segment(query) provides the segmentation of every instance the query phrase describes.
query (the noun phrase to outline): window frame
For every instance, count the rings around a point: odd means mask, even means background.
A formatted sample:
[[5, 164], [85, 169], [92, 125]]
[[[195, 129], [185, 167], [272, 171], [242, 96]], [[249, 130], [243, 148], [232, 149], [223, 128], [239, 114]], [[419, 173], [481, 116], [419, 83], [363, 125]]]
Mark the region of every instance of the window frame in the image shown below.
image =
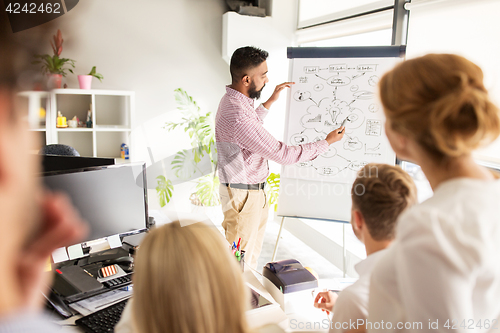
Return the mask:
[[325, 24], [347, 19], [354, 18], [381, 11], [388, 10], [394, 8], [394, 2], [391, 0], [380, 0], [372, 3], [354, 7], [349, 9], [324, 15], [309, 19], [301, 20], [301, 4], [306, 0], [299, 0], [297, 11], [297, 29], [303, 29]]

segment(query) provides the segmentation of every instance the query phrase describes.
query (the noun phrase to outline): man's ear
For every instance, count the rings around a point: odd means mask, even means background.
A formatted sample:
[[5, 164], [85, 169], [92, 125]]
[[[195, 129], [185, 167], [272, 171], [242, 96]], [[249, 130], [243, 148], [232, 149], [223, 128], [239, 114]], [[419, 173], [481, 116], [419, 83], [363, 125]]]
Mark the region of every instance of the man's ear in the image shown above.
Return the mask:
[[353, 214], [353, 225], [356, 229], [356, 230], [360, 231], [364, 228], [365, 224], [364, 221], [364, 217], [362, 213], [358, 210], [354, 210], [352, 214]]
[[241, 81], [243, 85], [247, 87], [250, 86], [251, 79], [250, 78], [248, 75], [244, 75], [246, 76], [243, 76], [242, 81]]

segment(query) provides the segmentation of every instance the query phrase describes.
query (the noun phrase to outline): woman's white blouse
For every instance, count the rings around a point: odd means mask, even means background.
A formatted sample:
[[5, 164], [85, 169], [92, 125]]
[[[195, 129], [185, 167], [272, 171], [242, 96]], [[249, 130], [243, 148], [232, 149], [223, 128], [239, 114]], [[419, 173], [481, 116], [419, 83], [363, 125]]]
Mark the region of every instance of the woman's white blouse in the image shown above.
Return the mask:
[[436, 190], [433, 197], [403, 213], [399, 219], [395, 242], [377, 264], [372, 274], [370, 287], [369, 310], [367, 325], [368, 332], [410, 331], [415, 332], [437, 331], [442, 332], [500, 332], [500, 180], [486, 181], [463, 178], [443, 182]]

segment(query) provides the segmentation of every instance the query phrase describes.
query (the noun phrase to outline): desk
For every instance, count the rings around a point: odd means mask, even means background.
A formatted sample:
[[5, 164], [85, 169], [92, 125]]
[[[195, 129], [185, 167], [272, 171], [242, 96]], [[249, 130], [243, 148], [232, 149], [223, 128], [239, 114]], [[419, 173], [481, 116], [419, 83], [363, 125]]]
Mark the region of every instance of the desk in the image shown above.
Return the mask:
[[275, 301], [269, 292], [265, 288], [259, 279], [261, 276], [256, 275], [252, 270], [246, 270], [243, 275], [245, 282], [250, 285], [261, 295], [265, 298], [271, 301], [274, 304], [268, 308], [264, 307], [257, 309], [247, 310], [247, 318], [250, 328], [257, 328], [269, 324], [275, 324], [286, 330], [288, 326], [288, 319], [281, 307]]
[[[255, 328], [272, 323], [276, 324], [287, 332], [307, 332], [324, 333], [329, 331], [329, 318], [326, 313], [314, 308], [313, 304], [314, 296], [311, 294], [304, 293], [304, 298], [296, 302], [295, 307], [286, 313], [279, 307], [272, 307], [267, 310], [263, 308], [247, 311], [247, 319], [251, 328]], [[252, 271], [245, 271], [243, 275], [245, 281], [257, 289], [260, 294], [268, 299], [272, 299], [270, 293], [266, 290], [261, 282], [262, 276], [258, 275]], [[329, 289], [343, 289], [357, 280], [351, 278], [343, 279], [320, 280], [318, 290]], [[67, 332], [79, 333], [84, 332], [79, 327], [73, 326], [76, 320], [82, 317], [79, 314], [65, 320], [56, 321], [57, 323], [65, 327]]]
[[268, 291], [279, 299], [279, 302], [285, 304], [285, 313], [288, 318], [288, 324], [286, 328], [286, 332], [314, 332], [321, 333], [328, 332], [331, 324], [329, 316], [324, 312], [314, 307], [314, 300], [318, 292], [325, 290], [342, 290], [356, 281], [358, 279], [352, 278], [343, 278], [341, 279], [327, 279], [319, 280], [319, 286], [315, 289], [309, 289], [295, 293], [287, 294], [283, 299], [283, 295], [271, 282], [267, 281], [263, 284], [268, 287]]
[[[288, 324], [288, 319], [277, 303], [276, 306], [272, 306], [249, 310], [247, 312], [247, 318], [250, 328], [257, 328], [269, 324], [276, 324], [283, 329], [286, 329]], [[255, 274], [250, 271], [246, 271], [243, 275], [245, 281], [256, 289], [263, 296], [268, 299], [273, 300], [272, 296], [267, 291], [257, 278]], [[81, 328], [75, 325], [75, 321], [82, 317], [81, 315], [76, 315], [66, 319], [57, 321], [58, 324], [67, 328], [66, 332], [71, 332], [78, 333], [84, 332]], [[125, 333], [129, 332], [126, 327], [118, 333]], [[125, 311], [127, 311], [126, 307]]]
[[272, 257], [271, 262], [275, 261], [279, 244], [281, 238], [281, 234], [285, 223], [285, 218], [290, 218], [300, 220], [314, 220], [323, 222], [340, 223], [342, 224], [342, 246], [343, 250], [342, 255], [343, 261], [342, 265], [343, 269], [343, 276], [345, 279], [347, 270], [346, 263], [346, 259], [347, 253], [345, 235], [346, 237], [345, 228], [346, 224], [350, 224], [350, 221], [329, 220], [316, 218], [307, 217], [291, 216], [285, 216], [279, 215], [282, 217], [280, 227], [276, 241]]

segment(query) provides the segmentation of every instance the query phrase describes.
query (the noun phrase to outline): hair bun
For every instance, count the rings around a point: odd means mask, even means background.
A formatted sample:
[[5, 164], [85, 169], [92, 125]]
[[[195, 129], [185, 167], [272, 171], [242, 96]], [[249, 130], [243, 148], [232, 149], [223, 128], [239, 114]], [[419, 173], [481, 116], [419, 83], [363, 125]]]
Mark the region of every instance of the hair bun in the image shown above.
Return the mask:
[[462, 75], [460, 86], [446, 95], [436, 100], [431, 110], [430, 117], [429, 131], [435, 143], [435, 148], [446, 156], [455, 157], [470, 153], [477, 148], [481, 146], [492, 142], [498, 137], [500, 130], [500, 122], [498, 114], [498, 109], [489, 100], [487, 91], [481, 86], [472, 85], [467, 78]]

